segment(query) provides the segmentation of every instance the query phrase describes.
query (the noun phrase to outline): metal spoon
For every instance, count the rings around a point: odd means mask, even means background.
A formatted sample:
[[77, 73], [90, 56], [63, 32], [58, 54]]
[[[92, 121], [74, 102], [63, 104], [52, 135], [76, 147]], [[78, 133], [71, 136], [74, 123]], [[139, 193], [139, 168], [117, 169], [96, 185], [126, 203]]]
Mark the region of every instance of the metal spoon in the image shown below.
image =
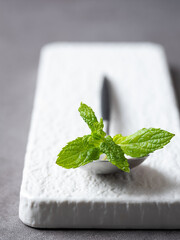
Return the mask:
[[[118, 172], [124, 172], [117, 167], [111, 163], [107, 160], [101, 160], [102, 156], [101, 156], [99, 160], [96, 160], [92, 162], [80, 167], [81, 169], [89, 172], [95, 174], [110, 174]], [[141, 163], [145, 161], [148, 156], [144, 156], [146, 157], [136, 158], [128, 158], [128, 161], [130, 169], [134, 168], [141, 164]]]
[[[99, 159], [80, 167], [81, 169], [89, 172], [95, 174], [110, 174], [118, 172], [124, 172], [107, 160], [103, 160], [105, 154], [102, 154]], [[103, 119], [104, 125], [107, 135], [109, 135], [110, 111], [110, 100], [109, 85], [109, 81], [105, 75], [103, 82], [101, 94], [101, 111]], [[130, 169], [134, 168], [141, 164], [141, 163], [145, 161], [148, 156], [147, 154], [147, 156], [138, 158], [129, 158], [127, 159], [129, 164]]]

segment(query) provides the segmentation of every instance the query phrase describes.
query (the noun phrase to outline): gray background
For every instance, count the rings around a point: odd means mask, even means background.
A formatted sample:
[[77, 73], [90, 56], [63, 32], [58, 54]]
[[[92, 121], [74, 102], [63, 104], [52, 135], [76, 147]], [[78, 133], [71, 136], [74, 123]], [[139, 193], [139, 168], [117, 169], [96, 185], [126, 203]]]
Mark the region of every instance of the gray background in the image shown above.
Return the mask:
[[19, 191], [21, 182], [25, 151], [27, 140], [36, 82], [40, 48], [45, 44], [52, 41], [151, 41], [162, 44], [165, 48], [173, 75], [173, 81], [178, 101], [180, 98], [180, 73], [180, 1], [170, 0], [125, 0], [121, 1], [75, 0], [33, 0], [29, 1], [23, 0], [0, 0], [0, 239], [69, 239], [151, 239], [180, 239], [180, 231], [143, 231], [139, 230], [135, 231], [75, 230], [38, 230], [25, 226], [18, 218]]

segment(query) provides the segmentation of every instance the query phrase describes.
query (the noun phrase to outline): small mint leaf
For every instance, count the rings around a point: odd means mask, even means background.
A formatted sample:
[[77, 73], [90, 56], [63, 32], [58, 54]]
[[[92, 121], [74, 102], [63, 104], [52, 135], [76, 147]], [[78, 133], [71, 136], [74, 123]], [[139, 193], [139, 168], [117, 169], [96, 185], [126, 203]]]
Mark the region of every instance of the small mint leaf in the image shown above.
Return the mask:
[[125, 137], [120, 134], [115, 135], [113, 138], [113, 140], [116, 144], [120, 144], [122, 141], [123, 140], [127, 137]]
[[106, 134], [103, 130], [104, 125], [103, 123], [103, 119], [101, 118], [99, 123], [96, 116], [94, 112], [91, 107], [90, 107], [83, 103], [82, 102], [78, 110], [80, 113], [80, 115], [87, 124], [91, 130], [92, 134], [93, 135], [100, 138], [104, 138], [106, 135]]
[[120, 146], [115, 143], [112, 138], [113, 137], [107, 136], [104, 141], [100, 145], [100, 150], [101, 152], [106, 154], [107, 155], [107, 159], [113, 164], [115, 165], [123, 171], [128, 172], [130, 172], [129, 165], [127, 159], [126, 159], [122, 150]]
[[93, 110], [92, 109], [92, 108], [81, 102], [81, 104], [78, 110], [80, 113], [80, 115], [87, 124], [92, 131], [93, 131], [94, 127], [94, 124], [99, 122], [97, 120], [97, 119]]

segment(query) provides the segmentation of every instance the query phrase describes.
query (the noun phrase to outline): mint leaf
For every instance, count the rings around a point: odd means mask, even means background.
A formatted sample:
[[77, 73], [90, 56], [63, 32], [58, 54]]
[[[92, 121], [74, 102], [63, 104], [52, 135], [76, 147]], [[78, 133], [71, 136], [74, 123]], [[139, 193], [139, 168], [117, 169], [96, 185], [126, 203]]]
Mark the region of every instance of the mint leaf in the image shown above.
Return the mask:
[[131, 135], [124, 137], [120, 134], [117, 135], [113, 137], [114, 142], [120, 146], [124, 153], [132, 157], [142, 157], [147, 155], [150, 153], [154, 152], [154, 151], [162, 148], [167, 144], [168, 144], [174, 135], [174, 134], [171, 133], [166, 131], [159, 128], [152, 128], [146, 129], [148, 128], [144, 128]]
[[68, 169], [71, 168], [76, 168], [84, 165], [95, 160], [99, 159], [100, 155], [100, 148], [95, 146], [99, 144], [91, 137], [93, 136], [90, 135], [86, 135], [83, 137], [79, 137], [76, 139], [68, 143], [67, 144], [61, 151], [59, 154], [56, 162], [58, 165]]
[[80, 115], [87, 124], [91, 130], [91, 131], [95, 138], [96, 137], [100, 139], [101, 138], [105, 138], [103, 137], [107, 135], [106, 134], [103, 130], [104, 125], [103, 123], [103, 119], [101, 118], [99, 123], [95, 115], [94, 111], [90, 107], [85, 104], [81, 102], [81, 104], [78, 110], [80, 113]]
[[118, 134], [113, 137], [113, 141], [117, 144], [119, 144], [127, 137], [125, 137], [120, 134]]
[[93, 110], [91, 109], [93, 108], [91, 108], [85, 104], [81, 102], [81, 104], [78, 110], [80, 113], [80, 115], [87, 124], [92, 131], [94, 130], [94, 126], [95, 122], [97, 125], [98, 121]]
[[112, 138], [113, 137], [107, 136], [104, 141], [100, 145], [100, 151], [106, 154], [108, 159], [111, 163], [115, 165], [122, 170], [126, 172], [128, 172], [130, 171], [128, 162], [124, 155], [124, 154], [120, 146], [115, 143]]

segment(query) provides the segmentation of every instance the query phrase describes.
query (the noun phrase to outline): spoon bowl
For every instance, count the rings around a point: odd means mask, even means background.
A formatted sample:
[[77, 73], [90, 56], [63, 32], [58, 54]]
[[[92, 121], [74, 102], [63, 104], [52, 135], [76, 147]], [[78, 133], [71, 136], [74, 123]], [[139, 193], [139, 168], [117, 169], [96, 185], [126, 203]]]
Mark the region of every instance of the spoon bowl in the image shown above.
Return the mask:
[[[94, 174], [110, 174], [118, 172], [124, 172], [121, 170], [116, 166], [111, 163], [107, 160], [103, 160], [99, 159], [80, 167], [80, 169], [87, 171]], [[146, 157], [134, 158], [129, 158], [128, 161], [130, 169], [134, 168], [138, 166], [143, 162], [145, 161], [148, 156], [144, 156]]]

